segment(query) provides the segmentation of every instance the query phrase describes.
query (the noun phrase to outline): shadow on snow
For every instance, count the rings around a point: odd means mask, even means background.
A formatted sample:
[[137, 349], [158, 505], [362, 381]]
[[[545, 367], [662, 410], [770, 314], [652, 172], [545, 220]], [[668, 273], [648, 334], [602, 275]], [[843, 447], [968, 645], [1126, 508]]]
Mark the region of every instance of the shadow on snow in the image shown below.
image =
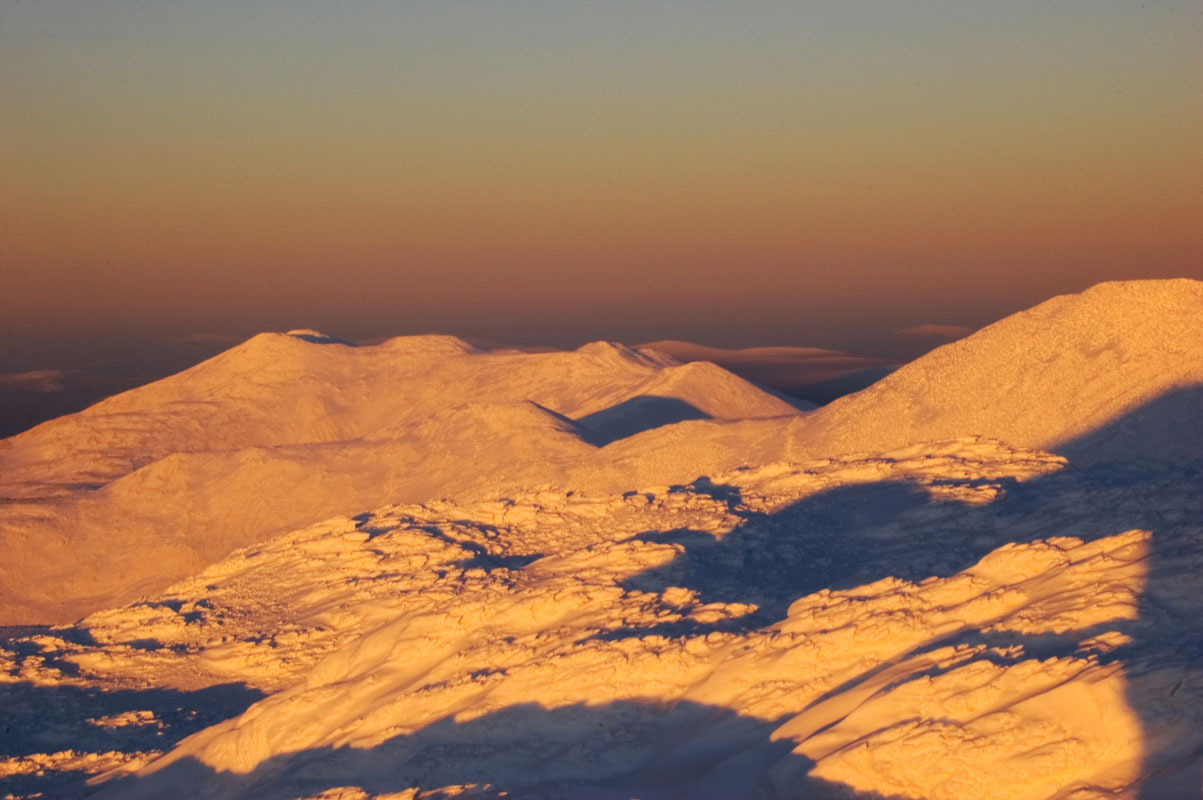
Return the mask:
[[[1203, 732], [1192, 731], [1167, 739], [1163, 729], [1177, 708], [1203, 703], [1203, 576], [1195, 565], [1203, 559], [1203, 462], [1176, 465], [1135, 459], [1122, 445], [1131, 431], [1163, 430], [1157, 410], [1203, 412], [1198, 388], [1159, 399], [1102, 430], [1058, 449], [1086, 459], [1098, 452], [1114, 460], [1030, 479], [994, 481], [1002, 495], [985, 506], [938, 500], [916, 484], [894, 481], [840, 487], [799, 501], [776, 514], [755, 514], [742, 509], [738, 489], [701, 478], [690, 487], [727, 502], [745, 520], [721, 540], [708, 533], [686, 530], [646, 533], [643, 539], [681, 544], [684, 552], [671, 564], [628, 578], [625, 588], [654, 591], [677, 585], [696, 590], [702, 602], [755, 603], [756, 614], [726, 623], [727, 629], [761, 627], [783, 619], [791, 602], [821, 589], [845, 589], [891, 577], [912, 581], [953, 575], [1002, 545], [1066, 535], [1091, 540], [1138, 528], [1153, 532], [1139, 622], [1124, 621], [1071, 632], [1033, 636], [961, 632], [923, 646], [926, 650], [958, 643], [1024, 644], [1023, 660], [1073, 654], [1082, 640], [1103, 630], [1137, 631], [1139, 638], [1105, 656], [1124, 664], [1131, 709], [1141, 718], [1147, 735], [1160, 737], [1143, 762], [1142, 798], [1198, 797], [1200, 793], [1198, 765], [1203, 749]], [[241, 797], [294, 797], [352, 784], [378, 794], [417, 785], [492, 784], [516, 797], [643, 798], [714, 797], [873, 797], [808, 776], [812, 764], [770, 735], [781, 721], [746, 718], [731, 710], [682, 702], [666, 705], [616, 702], [548, 709], [533, 704], [510, 707], [467, 721], [443, 720], [368, 750], [321, 748], [272, 758], [247, 775], [220, 773], [189, 759], [163, 767], [175, 786], [199, 786]], [[598, 633], [605, 638], [699, 635], [720, 627], [681, 622]], [[142, 781], [135, 776], [107, 786], [106, 797], [142, 796]], [[605, 759], [615, 753], [632, 768], [618, 770]]]
[[639, 395], [607, 408], [582, 417], [575, 421], [583, 430], [583, 438], [591, 444], [600, 447], [651, 429], [690, 420], [709, 419], [710, 415], [682, 399], [652, 395]]
[[[264, 695], [241, 684], [226, 684], [189, 692], [166, 689], [136, 689], [108, 690], [70, 685], [47, 686], [18, 681], [0, 684], [0, 762], [40, 753], [77, 752], [115, 752], [130, 755], [154, 750], [167, 751], [186, 736], [240, 713]], [[0, 796], [38, 796], [52, 798], [75, 796], [85, 790], [86, 773], [78, 771], [0, 775]], [[123, 726], [101, 721], [131, 712], [151, 712], [152, 716], [139, 720], [127, 717]], [[29, 635], [27, 629], [0, 629], [0, 635]]]

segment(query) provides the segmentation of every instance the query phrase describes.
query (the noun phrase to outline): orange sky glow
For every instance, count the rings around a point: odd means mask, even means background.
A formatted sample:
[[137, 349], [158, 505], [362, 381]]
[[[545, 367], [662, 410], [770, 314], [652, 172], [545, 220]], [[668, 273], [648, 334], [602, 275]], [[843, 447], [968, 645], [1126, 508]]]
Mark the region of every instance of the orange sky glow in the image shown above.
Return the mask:
[[837, 342], [855, 327], [941, 323], [977, 326], [1044, 297], [1107, 279], [1203, 274], [1203, 77], [1198, 50], [1203, 10], [1195, 3], [1009, 4], [1004, 11], [925, 1], [903, 11], [888, 4], [710, 4], [700, 7], [520, 3], [509, 5], [443, 4], [281, 5], [11, 4], [0, 10], [0, 144], [4, 352], [10, 362], [31, 338], [171, 335], [306, 326], [354, 337], [435, 331], [567, 343], [591, 339], [696, 338], [716, 344]]

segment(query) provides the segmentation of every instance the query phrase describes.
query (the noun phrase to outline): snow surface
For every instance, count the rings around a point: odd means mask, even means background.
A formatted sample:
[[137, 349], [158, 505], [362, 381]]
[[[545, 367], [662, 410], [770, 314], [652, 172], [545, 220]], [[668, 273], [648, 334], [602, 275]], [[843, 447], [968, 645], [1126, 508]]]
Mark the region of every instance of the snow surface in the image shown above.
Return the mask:
[[1189, 461], [1199, 457], [1203, 436], [1203, 323], [1203, 282], [1183, 279], [1103, 283], [1077, 295], [1059, 296], [934, 351], [899, 370], [860, 393], [834, 401], [811, 419], [814, 447], [825, 452], [855, 451], [971, 434], [1000, 438], [1017, 445], [1064, 452], [1080, 464], [1130, 456]]
[[1195, 798], [1203, 795], [1203, 476], [1198, 411], [1203, 285], [1187, 281], [1106, 284], [1043, 304], [935, 351], [863, 393], [804, 416], [719, 368], [599, 343], [570, 354], [483, 353], [449, 337], [416, 337], [355, 349], [311, 331], [264, 335], [193, 369], [0, 443], [5, 505], [0, 584], [8, 620], [31, 623], [0, 630], [0, 796], [132, 798], [901, 798]]
[[416, 502], [503, 483], [544, 483], [561, 468], [584, 463], [599, 446], [651, 427], [686, 419], [799, 415], [797, 408], [708, 363], [687, 364], [599, 341], [574, 352], [538, 354], [485, 354], [452, 337], [405, 337], [358, 349], [312, 331], [261, 335], [178, 375], [114, 396], [78, 414], [54, 420], [0, 443], [0, 497], [12, 501], [0, 506], [0, 624], [71, 621], [86, 612], [158, 590], [242, 545], [330, 517], [394, 502]]

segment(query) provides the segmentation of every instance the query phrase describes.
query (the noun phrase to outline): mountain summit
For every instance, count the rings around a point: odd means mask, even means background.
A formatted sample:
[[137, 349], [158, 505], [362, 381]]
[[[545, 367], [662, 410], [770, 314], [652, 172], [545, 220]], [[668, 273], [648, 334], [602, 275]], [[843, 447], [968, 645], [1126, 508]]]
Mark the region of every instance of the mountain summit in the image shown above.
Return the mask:
[[993, 324], [961, 340], [936, 349], [862, 391], [837, 400], [806, 419], [806, 445], [815, 452], [831, 453], [876, 450], [965, 435], [979, 435], [1004, 440], [1016, 446], [1062, 452], [1081, 464], [1122, 457], [1150, 457], [1183, 461], [1198, 458], [1203, 438], [1203, 306], [1203, 282], [1181, 279], [1102, 283], [1079, 294], [1058, 296]]

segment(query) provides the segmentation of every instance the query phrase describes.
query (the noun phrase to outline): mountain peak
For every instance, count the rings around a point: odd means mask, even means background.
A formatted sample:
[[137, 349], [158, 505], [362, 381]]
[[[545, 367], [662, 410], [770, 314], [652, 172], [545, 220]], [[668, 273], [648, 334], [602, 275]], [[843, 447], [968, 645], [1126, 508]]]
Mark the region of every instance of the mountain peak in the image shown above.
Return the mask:
[[[808, 444], [819, 449], [850, 452], [967, 435], [982, 435], [1005, 440], [1014, 446], [1070, 452], [1078, 463], [1134, 456], [1191, 460], [1198, 457], [1203, 437], [1192, 417], [1203, 414], [1203, 403], [1188, 391], [1203, 384], [1203, 337], [1199, 333], [1199, 320], [1203, 318], [1203, 282], [1179, 279], [1102, 283], [1078, 294], [1062, 295], [1005, 318], [961, 340], [942, 346], [900, 369], [862, 392], [839, 399], [815, 414]], [[1158, 415], [1141, 414], [1141, 409], [1173, 393]]]

